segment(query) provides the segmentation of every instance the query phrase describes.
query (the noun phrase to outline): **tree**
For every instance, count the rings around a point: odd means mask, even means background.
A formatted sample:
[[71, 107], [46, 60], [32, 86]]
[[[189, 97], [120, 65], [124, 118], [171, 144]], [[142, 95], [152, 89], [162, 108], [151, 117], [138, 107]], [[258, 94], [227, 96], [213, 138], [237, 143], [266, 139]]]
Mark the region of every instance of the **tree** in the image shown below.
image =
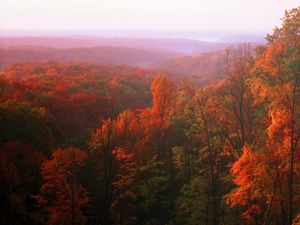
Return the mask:
[[7, 101], [0, 104], [0, 146], [6, 143], [6, 142], [18, 140], [31, 145], [35, 149], [46, 152], [55, 145], [55, 141], [54, 130], [55, 132], [54, 118], [49, 114], [45, 108], [31, 107], [31, 105], [25, 102]]
[[41, 164], [46, 158], [44, 154], [33, 149], [29, 144], [25, 144], [20, 141], [11, 141], [6, 143], [5, 143], [2, 149], [0, 149], [1, 159], [1, 172], [2, 176], [1, 178], [2, 188], [0, 192], [3, 196], [3, 200], [1, 203], [2, 212], [5, 214], [0, 217], [3, 219], [3, 223], [10, 224], [19, 224], [28, 222], [29, 223], [38, 223], [40, 219], [36, 212], [34, 202], [30, 196], [39, 193], [39, 187], [41, 180], [41, 176], [39, 170]]
[[139, 223], [143, 224], [152, 225], [161, 225], [165, 224], [169, 221], [174, 202], [174, 200], [172, 197], [173, 193], [170, 176], [167, 175], [163, 167], [164, 167], [163, 163], [158, 161], [154, 157], [147, 165], [139, 169], [139, 171], [137, 175], [141, 183], [140, 187], [139, 206], [140, 212]]
[[289, 170], [286, 174], [288, 178], [286, 201], [288, 206], [287, 220], [289, 225], [292, 224], [294, 213], [295, 190], [294, 184], [295, 176], [299, 173], [295, 170], [299, 167], [295, 165], [299, 160], [298, 144], [300, 136], [300, 125], [299, 121], [300, 115], [300, 83], [299, 79], [300, 63], [300, 43], [299, 39], [300, 33], [300, 24], [299, 20], [300, 14], [300, 9], [299, 7], [286, 12], [281, 28], [275, 28], [273, 35], [268, 35], [268, 45], [261, 55], [256, 61], [254, 68], [256, 75], [253, 81], [253, 90], [259, 98], [264, 99], [269, 103], [268, 112], [271, 119], [271, 123], [268, 129], [268, 135], [271, 143], [278, 147], [277, 151], [288, 153], [285, 158], [282, 158]]
[[40, 189], [42, 195], [36, 196], [39, 203], [50, 215], [48, 222], [49, 225], [58, 224], [80, 225], [85, 223], [85, 218], [82, 212], [82, 207], [88, 203], [88, 194], [80, 184], [78, 178], [78, 171], [84, 164], [87, 158], [87, 154], [79, 149], [73, 148], [69, 148], [65, 149], [57, 149], [53, 151], [52, 159], [46, 161], [42, 164], [41, 171], [44, 181], [44, 182]]
[[[154, 134], [156, 143], [156, 147], [158, 159], [162, 159], [164, 156], [166, 149], [166, 145], [164, 147], [167, 128], [170, 126], [170, 121], [173, 111], [174, 102], [176, 94], [176, 90], [175, 86], [172, 81], [165, 76], [159, 75], [152, 81], [151, 89], [153, 97], [152, 118], [152, 125], [154, 129]], [[169, 156], [170, 158], [170, 153]]]
[[249, 87], [248, 81], [251, 75], [251, 70], [253, 63], [253, 58], [251, 54], [251, 46], [248, 44], [243, 44], [235, 48], [229, 48], [225, 50], [225, 55], [220, 63], [221, 69], [225, 78], [223, 83], [219, 82], [219, 87], [216, 86], [216, 91], [217, 101], [215, 106], [223, 115], [218, 115], [215, 119], [222, 129], [227, 140], [227, 147], [232, 149], [232, 151], [239, 155], [243, 146], [248, 143], [249, 145], [253, 142], [255, 129], [254, 125], [255, 121], [253, 109], [253, 99], [251, 91]]
[[124, 149], [120, 148], [114, 150], [113, 153], [117, 162], [117, 172], [112, 184], [114, 189], [114, 194], [111, 206], [111, 208], [114, 220], [114, 224], [119, 225], [128, 225], [137, 223], [136, 210], [137, 187], [136, 180], [136, 166], [134, 160], [133, 154]]
[[207, 198], [206, 189], [207, 191], [207, 181], [200, 176], [195, 176], [190, 183], [186, 184], [181, 188], [179, 196], [176, 201], [176, 215], [177, 215], [175, 220], [181, 224], [192, 225], [200, 225], [209, 224], [209, 219], [207, 211], [207, 206], [209, 205], [209, 201]]

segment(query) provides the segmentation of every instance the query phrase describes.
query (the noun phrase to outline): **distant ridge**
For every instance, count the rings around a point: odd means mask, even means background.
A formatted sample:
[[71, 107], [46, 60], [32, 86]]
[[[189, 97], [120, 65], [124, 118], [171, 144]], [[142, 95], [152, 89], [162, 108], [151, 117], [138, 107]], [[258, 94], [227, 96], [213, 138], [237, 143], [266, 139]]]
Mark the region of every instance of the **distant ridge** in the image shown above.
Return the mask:
[[28, 46], [41, 46], [53, 48], [67, 49], [68, 48], [80, 48], [84, 47], [87, 48], [104, 46], [109, 47], [121, 47], [143, 49], [151, 50], [156, 49], [164, 50], [169, 51], [186, 54], [196, 53], [202, 53], [214, 51], [221, 50], [225, 48], [230, 45], [228, 43], [214, 42], [201, 41], [190, 39], [161, 38], [109, 38], [90, 36], [80, 36], [58, 37], [0, 37], [0, 47], [21, 46], [27, 45]]
[[165, 51], [151, 50], [121, 47], [109, 47], [105, 46], [84, 48], [83, 47], [63, 49], [61, 48], [51, 48], [43, 46], [27, 46], [15, 46], [0, 48], [0, 67], [7, 66], [16, 63], [24, 63], [34, 61], [40, 62], [43, 61], [54, 61], [68, 63], [75, 62], [103, 63], [128, 65], [140, 67], [147, 67], [151, 65], [170, 58], [174, 56], [174, 53]]

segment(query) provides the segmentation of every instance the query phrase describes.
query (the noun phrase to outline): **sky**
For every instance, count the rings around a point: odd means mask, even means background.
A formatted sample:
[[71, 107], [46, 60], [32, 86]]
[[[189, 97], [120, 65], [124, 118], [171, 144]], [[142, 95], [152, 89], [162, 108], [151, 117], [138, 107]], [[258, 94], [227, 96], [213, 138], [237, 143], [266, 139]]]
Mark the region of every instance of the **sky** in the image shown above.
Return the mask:
[[270, 32], [276, 26], [281, 24], [280, 19], [284, 14], [284, 10], [299, 6], [300, 0], [0, 0], [0, 30], [87, 30], [91, 29], [98, 30], [134, 30], [138, 31], [145, 30], [168, 31], [237, 31], [250, 33], [261, 32]]

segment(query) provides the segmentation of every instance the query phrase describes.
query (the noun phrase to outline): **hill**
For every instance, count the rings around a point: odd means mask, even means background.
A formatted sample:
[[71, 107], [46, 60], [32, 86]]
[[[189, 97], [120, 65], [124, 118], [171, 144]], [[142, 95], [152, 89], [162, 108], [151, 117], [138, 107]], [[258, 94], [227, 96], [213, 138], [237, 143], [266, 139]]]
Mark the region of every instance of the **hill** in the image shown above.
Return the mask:
[[224, 54], [224, 51], [218, 51], [214, 52], [199, 54], [195, 54], [190, 56], [188, 55], [181, 55], [159, 62], [152, 67], [180, 80], [191, 81], [193, 84], [202, 85], [207, 84], [214, 81], [219, 80], [223, 78], [220, 68], [220, 62]]
[[176, 54], [171, 52], [163, 50], [159, 50], [155, 49], [150, 50], [125, 47], [93, 47], [85, 48], [85, 47], [65, 49], [52, 48], [40, 46], [16, 46], [10, 47], [0, 48], [0, 66], [5, 66], [16, 63], [23, 63], [31, 61], [44, 61], [71, 62], [79, 62], [100, 63], [119, 64], [123, 64], [140, 67], [147, 67], [160, 61], [168, 59], [174, 56]]
[[201, 41], [189, 39], [161, 38], [109, 38], [90, 36], [81, 36], [47, 37], [14, 37], [2, 36], [0, 39], [0, 47], [17, 46], [41, 46], [53, 48], [58, 48], [62, 49], [71, 48], [80, 48], [84, 47], [87, 48], [103, 46], [110, 47], [117, 47], [134, 48], [151, 50], [156, 49], [161, 49], [175, 52], [188, 54], [198, 52], [200, 53], [214, 51], [223, 49], [230, 45], [229, 43], [211, 42]]

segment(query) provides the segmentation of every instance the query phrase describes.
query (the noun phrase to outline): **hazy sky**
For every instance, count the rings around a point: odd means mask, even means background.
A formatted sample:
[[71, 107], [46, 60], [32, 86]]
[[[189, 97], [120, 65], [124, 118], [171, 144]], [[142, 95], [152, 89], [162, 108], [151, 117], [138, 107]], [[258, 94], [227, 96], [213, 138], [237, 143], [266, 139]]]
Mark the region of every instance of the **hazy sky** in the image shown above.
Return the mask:
[[41, 30], [82, 29], [113, 29], [136, 30], [200, 30], [215, 31], [213, 30], [226, 31], [259, 32], [268, 32], [272, 30], [274, 26], [280, 25], [280, 19], [284, 14], [284, 10], [292, 8], [300, 5], [300, 0], [0, 0], [0, 29], [18, 29]]

